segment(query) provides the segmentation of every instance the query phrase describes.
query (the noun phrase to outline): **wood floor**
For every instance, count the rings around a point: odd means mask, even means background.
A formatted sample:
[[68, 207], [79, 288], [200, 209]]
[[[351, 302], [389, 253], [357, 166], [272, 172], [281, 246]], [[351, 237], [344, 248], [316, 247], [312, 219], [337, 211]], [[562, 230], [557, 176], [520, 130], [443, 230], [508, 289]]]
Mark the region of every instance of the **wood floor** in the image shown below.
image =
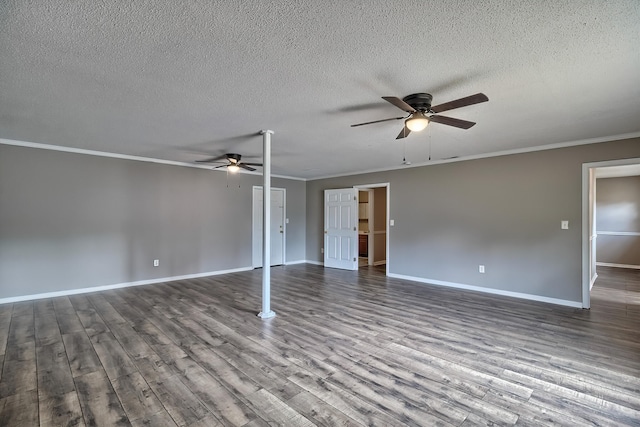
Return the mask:
[[375, 267], [351, 273], [306, 264], [272, 268], [272, 306], [278, 316], [265, 322], [255, 316], [260, 306], [261, 270], [250, 272], [0, 306], [0, 426], [175, 426], [330, 426], [469, 426], [473, 425], [572, 426], [640, 425], [640, 271], [599, 268], [600, 277], [594, 287], [591, 311], [430, 286], [388, 278]]

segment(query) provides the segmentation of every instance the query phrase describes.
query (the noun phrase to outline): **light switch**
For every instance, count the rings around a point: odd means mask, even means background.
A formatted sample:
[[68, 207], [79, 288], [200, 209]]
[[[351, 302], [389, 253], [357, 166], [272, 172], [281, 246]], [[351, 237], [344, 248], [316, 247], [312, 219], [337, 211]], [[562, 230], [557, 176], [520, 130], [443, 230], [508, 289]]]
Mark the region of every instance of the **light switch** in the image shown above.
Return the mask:
[[567, 220], [562, 220], [561, 223], [561, 229], [568, 229], [569, 227], [569, 221]]
[[394, 221], [392, 218], [390, 221], [390, 226], [394, 226]]

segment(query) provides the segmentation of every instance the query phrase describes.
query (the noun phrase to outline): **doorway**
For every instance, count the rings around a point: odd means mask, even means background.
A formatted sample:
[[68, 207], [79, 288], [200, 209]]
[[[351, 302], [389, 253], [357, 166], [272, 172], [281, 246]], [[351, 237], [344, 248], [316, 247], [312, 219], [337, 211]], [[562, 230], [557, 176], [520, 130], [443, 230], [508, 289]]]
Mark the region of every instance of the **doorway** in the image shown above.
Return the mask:
[[606, 175], [611, 176], [612, 173], [619, 177], [640, 174], [640, 158], [626, 159], [589, 163], [582, 164], [582, 282], [582, 305], [585, 309], [591, 307], [590, 297], [591, 289], [597, 277], [596, 264], [596, 244], [597, 234], [595, 223], [596, 183], [598, 177], [602, 177]]
[[[324, 217], [324, 263], [325, 267], [357, 270], [360, 257], [367, 266], [385, 266], [385, 274], [389, 275], [389, 235], [390, 187], [389, 183], [378, 183], [374, 184], [358, 185], [350, 188], [325, 190]], [[367, 194], [367, 204], [360, 206], [359, 200], [359, 191]], [[366, 234], [366, 241], [361, 248], [360, 237]], [[366, 249], [366, 256], [358, 257], [360, 253], [364, 254]], [[365, 220], [367, 225], [366, 233], [364, 227]], [[368, 204], [371, 196], [372, 204]], [[362, 218], [363, 226], [359, 224]], [[375, 201], [377, 196], [377, 205]]]
[[381, 185], [377, 186], [357, 186], [359, 194], [358, 202], [358, 215], [359, 259], [358, 267], [378, 266], [382, 266], [387, 264], [387, 241], [388, 206], [387, 208], [388, 190], [388, 185]]
[[[286, 236], [286, 190], [283, 188], [271, 188], [271, 205], [270, 209], [271, 219], [270, 229], [271, 235], [271, 244], [270, 248], [271, 256], [270, 266], [281, 265], [285, 263]], [[252, 221], [252, 262], [253, 268], [257, 268], [262, 267], [263, 207], [263, 187], [254, 185], [253, 190]]]

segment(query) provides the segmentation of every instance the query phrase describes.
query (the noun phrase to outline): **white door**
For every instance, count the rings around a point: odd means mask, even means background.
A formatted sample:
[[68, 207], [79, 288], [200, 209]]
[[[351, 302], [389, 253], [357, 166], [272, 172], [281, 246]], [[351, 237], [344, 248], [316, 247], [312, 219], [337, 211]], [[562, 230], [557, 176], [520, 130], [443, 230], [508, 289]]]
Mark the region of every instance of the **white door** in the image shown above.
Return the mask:
[[353, 188], [325, 190], [325, 220], [324, 263], [325, 267], [337, 268], [351, 270], [357, 270], [358, 234], [357, 228], [358, 214], [357, 189]]
[[[285, 189], [271, 188], [271, 255], [271, 265], [282, 265], [285, 261], [284, 251], [285, 251]], [[262, 267], [262, 246], [263, 208], [263, 187], [253, 186], [253, 199], [252, 256], [252, 263], [254, 268]]]

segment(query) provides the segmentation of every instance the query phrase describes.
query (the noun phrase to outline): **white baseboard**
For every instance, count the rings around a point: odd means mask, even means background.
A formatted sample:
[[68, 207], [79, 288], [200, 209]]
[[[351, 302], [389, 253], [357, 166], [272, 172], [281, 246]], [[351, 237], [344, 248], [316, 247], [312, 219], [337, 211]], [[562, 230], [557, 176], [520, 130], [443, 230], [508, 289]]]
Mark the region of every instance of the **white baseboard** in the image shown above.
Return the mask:
[[310, 264], [318, 265], [323, 266], [324, 264], [324, 262], [320, 261], [306, 260], [303, 262]]
[[389, 273], [388, 276], [395, 278], [433, 285], [441, 286], [474, 291], [498, 295], [549, 303], [559, 305], [577, 308], [582, 308], [582, 302], [559, 299], [530, 294], [521, 293], [489, 288], [444, 281], [428, 279], [417, 277]]
[[289, 265], [304, 264], [308, 262], [309, 261], [303, 260], [297, 260], [295, 261], [291, 261], [285, 262], [285, 265]]
[[595, 273], [592, 278], [590, 282], [590, 290], [591, 290], [596, 281], [598, 277], [597, 273]]
[[385, 265], [387, 263], [386, 260], [379, 260], [381, 261], [377, 261], [373, 263], [374, 266]]
[[27, 295], [4, 298], [0, 299], [0, 304], [10, 303], [48, 298], [52, 298], [101, 291], [138, 286], [167, 282], [205, 277], [233, 273], [252, 270], [254, 267], [242, 267], [238, 268], [178, 276], [160, 278], [131, 282], [85, 288], [71, 289], [67, 290]]
[[620, 264], [612, 263], [596, 262], [596, 266], [612, 267], [619, 268], [636, 269], [640, 269], [640, 265], [634, 265]]

